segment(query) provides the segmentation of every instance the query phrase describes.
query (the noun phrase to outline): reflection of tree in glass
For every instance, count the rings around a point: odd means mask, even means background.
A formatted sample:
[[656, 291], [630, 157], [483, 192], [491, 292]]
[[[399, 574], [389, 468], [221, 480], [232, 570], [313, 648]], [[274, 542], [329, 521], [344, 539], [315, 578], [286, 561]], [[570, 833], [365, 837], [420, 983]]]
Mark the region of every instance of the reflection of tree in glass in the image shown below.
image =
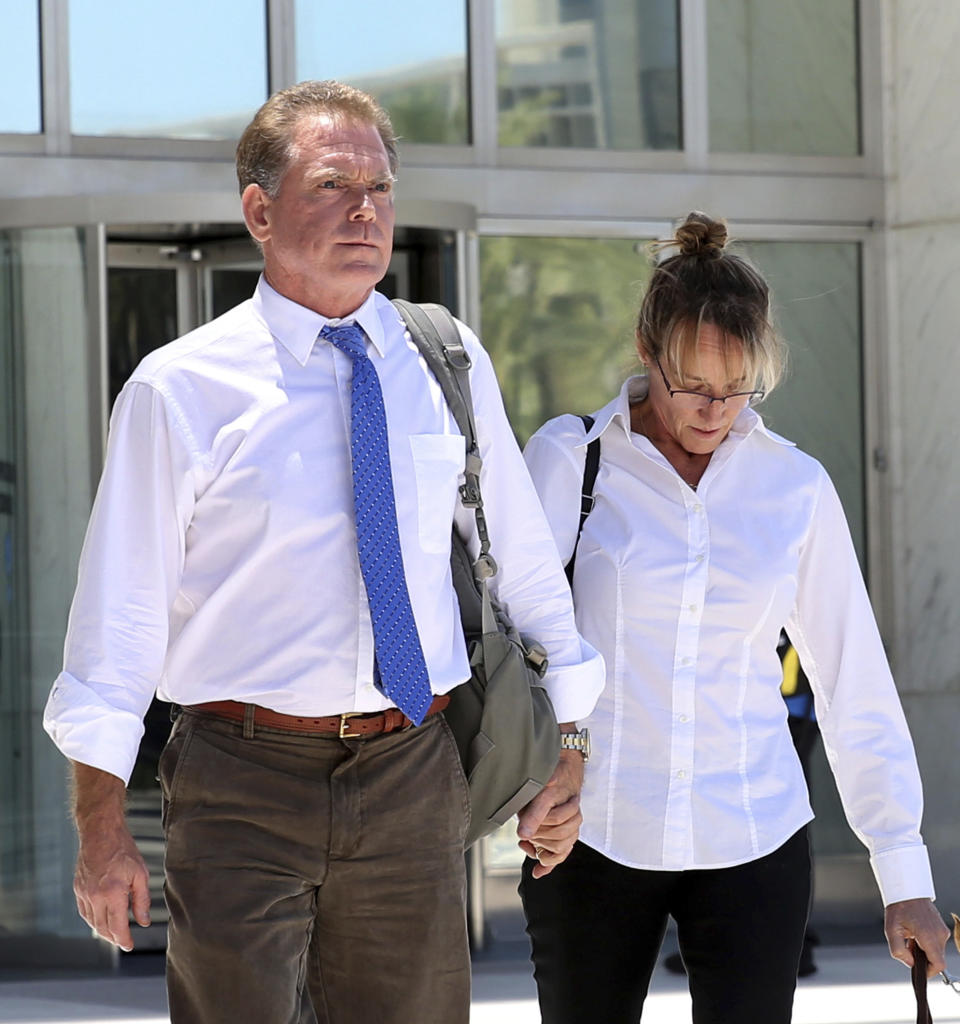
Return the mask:
[[381, 86], [377, 90], [378, 101], [390, 112], [392, 123], [401, 139], [417, 143], [463, 144], [468, 141], [466, 100], [462, 90], [453, 87], [450, 81], [445, 77], [440, 79]]
[[505, 85], [499, 87], [499, 118], [498, 122], [499, 144], [505, 147], [546, 145], [551, 143], [551, 116], [562, 101], [560, 90], [543, 88], [536, 91], [520, 94]]
[[650, 272], [644, 249], [639, 256], [633, 240], [529, 237], [481, 238], [480, 256], [482, 337], [497, 369], [507, 410], [518, 437], [523, 441], [547, 419], [563, 412], [589, 412], [610, 401], [634, 363], [633, 325], [639, 301]]

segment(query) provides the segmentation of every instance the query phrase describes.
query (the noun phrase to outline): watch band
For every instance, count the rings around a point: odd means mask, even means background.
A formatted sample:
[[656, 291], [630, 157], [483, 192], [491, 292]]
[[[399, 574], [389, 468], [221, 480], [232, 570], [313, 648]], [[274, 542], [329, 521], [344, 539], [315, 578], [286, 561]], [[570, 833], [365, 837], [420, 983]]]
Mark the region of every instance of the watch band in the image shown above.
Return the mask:
[[583, 729], [576, 732], [565, 733], [561, 733], [560, 738], [560, 743], [561, 749], [573, 750], [579, 752], [582, 756], [585, 763], [589, 761], [590, 753], [590, 741], [588, 729]]

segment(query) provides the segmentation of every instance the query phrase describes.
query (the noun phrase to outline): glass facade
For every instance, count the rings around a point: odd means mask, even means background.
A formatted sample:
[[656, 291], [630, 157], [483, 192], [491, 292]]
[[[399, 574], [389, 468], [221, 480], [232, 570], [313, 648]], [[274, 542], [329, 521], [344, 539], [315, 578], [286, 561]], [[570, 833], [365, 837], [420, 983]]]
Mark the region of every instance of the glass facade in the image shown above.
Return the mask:
[[681, 143], [678, 7], [676, 0], [551, 0], [545, 3], [531, 0], [498, 0], [496, 5], [497, 79], [500, 145], [624, 149], [680, 149]]
[[[565, 412], [590, 412], [611, 400], [628, 374], [638, 371], [633, 338], [636, 316], [651, 270], [645, 241], [543, 237], [481, 237], [480, 244], [481, 334], [496, 366], [509, 416], [522, 444], [547, 419]], [[772, 287], [775, 317], [789, 347], [789, 369], [784, 381], [759, 408], [766, 423], [825, 464], [840, 493], [862, 564], [865, 556], [864, 433], [859, 245], [855, 243], [797, 242], [754, 242], [739, 248], [755, 262]]]
[[363, 5], [362, 29], [355, 18], [343, 16], [343, 6], [324, 0], [296, 0], [296, 79], [338, 79], [370, 92], [390, 112], [394, 127], [403, 140], [416, 143], [467, 144], [469, 116], [467, 77], [467, 3], [454, 0], [419, 0], [414, 10], [393, 0], [371, 0]]
[[39, 133], [42, 129], [40, 59], [40, 34], [38, 0], [8, 0], [4, 5], [4, 22], [5, 52], [0, 67], [0, 133]]
[[203, 139], [236, 137], [267, 95], [267, 48], [266, 5], [264, 0], [207, 0], [200, 4], [187, 0], [166, 0], [162, 3], [127, 4], [120, 15], [116, 6], [96, 0], [69, 0], [69, 26], [71, 129], [77, 135], [150, 136]]
[[812, 242], [754, 242], [744, 247], [772, 287], [775, 317], [790, 349], [786, 379], [760, 407], [765, 420], [772, 429], [791, 440], [825, 465], [840, 495], [862, 566], [866, 566], [866, 536], [860, 246], [856, 243]]
[[480, 246], [481, 335], [497, 370], [510, 420], [522, 443], [547, 419], [563, 412], [589, 412], [610, 400], [636, 362], [633, 321], [650, 270], [644, 246], [631, 240], [542, 237], [481, 237]]
[[5, 934], [40, 933], [81, 936], [88, 933], [69, 901], [75, 846], [66, 809], [66, 763], [42, 732], [41, 716], [51, 684], [60, 669], [63, 638], [82, 538], [92, 498], [91, 396], [98, 392], [90, 377], [86, 336], [87, 317], [82, 230], [70, 228], [0, 232], [0, 491], [0, 532], [3, 544], [0, 589], [0, 916]]
[[858, 11], [854, 0], [793, 0], [789, 3], [766, 3], [755, 0], [707, 0], [709, 127], [711, 149], [718, 152], [767, 153], [849, 156], [860, 152], [858, 77]]
[[[696, 175], [707, 170], [715, 210], [752, 218], [752, 230], [778, 240], [743, 244], [774, 286], [777, 318], [792, 350], [789, 377], [761, 409], [770, 425], [824, 462], [836, 482], [863, 557], [867, 524], [859, 242], [783, 241], [817, 237], [818, 224], [867, 240], [871, 215], [838, 208], [832, 191], [852, 179], [869, 192], [880, 175], [874, 153], [836, 173], [822, 160], [808, 173], [787, 159], [759, 164], [749, 154], [849, 157], [861, 153], [856, 0], [800, 0], [788, 5], [739, 0], [424, 0], [411, 6], [370, 0], [360, 22], [326, 0], [218, 0], [117, 5], [95, 0], [10, 0], [5, 6], [8, 54], [0, 70], [0, 150], [6, 145], [0, 212], [14, 211], [9, 225], [53, 223], [45, 199], [55, 195], [65, 227], [0, 230], [0, 961], [9, 936], [88, 937], [71, 895], [75, 837], [66, 812], [66, 763], [41, 729], [42, 710], [59, 662], [79, 553], [99, 469], [102, 412], [143, 353], [184, 331], [185, 315], [214, 316], [249, 295], [257, 272], [248, 253], [207, 253], [201, 266], [167, 253], [149, 265], [111, 261], [110, 248], [131, 238], [192, 244], [235, 196], [225, 145], [167, 146], [166, 139], [234, 139], [268, 93], [268, 83], [335, 77], [371, 91], [390, 112], [403, 142], [477, 147], [443, 157], [405, 152], [394, 260], [382, 290], [424, 301], [444, 301], [478, 328], [500, 374], [509, 415], [521, 442], [553, 414], [597, 409], [636, 368], [633, 322], [650, 270], [645, 241], [622, 236], [685, 212]], [[161, 873], [153, 762], [167, 711], [156, 706], [130, 796], [133, 830], [150, 864], [157, 921]], [[515, 906], [516, 844], [511, 826], [485, 843], [488, 903]], [[859, 850], [835, 809], [818, 805], [817, 853]], [[681, 7], [684, 26], [702, 13], [707, 59], [681, 68]], [[47, 68], [49, 125], [43, 125], [41, 38], [46, 52], [64, 53], [64, 67]], [[102, 268], [84, 265], [100, 228], [108, 244]], [[239, 239], [245, 229], [237, 220], [209, 237]], [[758, 180], [768, 202], [753, 210], [753, 190]], [[510, 192], [514, 185], [532, 197], [529, 211]], [[131, 191], [143, 193], [142, 210], [129, 213]], [[596, 197], [603, 188], [616, 190], [617, 207]], [[694, 102], [681, 105], [681, 69]], [[480, 224], [476, 263], [470, 225]], [[814, 788], [833, 792], [822, 770]]]

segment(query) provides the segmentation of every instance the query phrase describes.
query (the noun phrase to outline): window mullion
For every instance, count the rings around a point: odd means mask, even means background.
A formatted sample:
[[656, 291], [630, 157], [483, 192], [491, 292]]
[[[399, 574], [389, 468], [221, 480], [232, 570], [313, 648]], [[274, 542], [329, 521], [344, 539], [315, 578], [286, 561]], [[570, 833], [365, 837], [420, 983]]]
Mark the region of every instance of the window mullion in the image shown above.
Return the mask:
[[45, 143], [45, 152], [49, 155], [64, 155], [70, 152], [71, 130], [70, 126], [69, 47], [68, 0], [39, 0], [41, 51], [42, 126]]
[[884, 53], [883, 12], [878, 5], [861, 3], [857, 7], [859, 33], [858, 38], [858, 90], [861, 151], [870, 169], [879, 175], [883, 166], [883, 120], [882, 116], [883, 80], [883, 66], [894, 67], [891, 55]]
[[295, 34], [295, 0], [266, 0], [267, 8], [268, 68], [268, 94], [295, 84], [297, 80]]
[[480, 0], [471, 0], [467, 5], [468, 27], [471, 128], [471, 141], [474, 149], [476, 163], [481, 166], [494, 166], [497, 161], [498, 134], [496, 25], [494, 4]]
[[680, 26], [680, 62], [682, 118], [682, 141], [687, 167], [691, 169], [703, 169], [708, 165], [709, 137], [707, 14], [706, 6], [707, 0], [679, 0]]

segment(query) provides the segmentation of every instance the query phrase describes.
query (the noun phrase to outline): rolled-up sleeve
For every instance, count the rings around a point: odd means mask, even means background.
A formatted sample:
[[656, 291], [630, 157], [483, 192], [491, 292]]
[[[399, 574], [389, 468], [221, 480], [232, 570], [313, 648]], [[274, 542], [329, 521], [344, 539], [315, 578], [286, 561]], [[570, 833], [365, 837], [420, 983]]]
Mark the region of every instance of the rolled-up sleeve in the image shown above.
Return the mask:
[[175, 413], [156, 388], [131, 381], [122, 392], [113, 412], [105, 465], [84, 542], [65, 644], [63, 671], [55, 681], [44, 712], [44, 727], [65, 757], [106, 771], [127, 782], [133, 768], [143, 730], [142, 720], [164, 671], [171, 613], [182, 576], [187, 531], [195, 496], [192, 467], [195, 461]]
[[796, 607], [787, 628], [814, 692], [818, 720], [826, 752], [849, 823], [869, 851], [871, 864], [885, 905], [902, 900], [935, 896], [929, 858], [919, 832], [923, 807], [921, 782], [913, 745], [837, 493], [824, 472], [807, 538], [800, 555]]
[[[500, 567], [491, 589], [520, 631], [544, 644], [550, 662], [544, 681], [560, 722], [575, 721], [591, 713], [604, 686], [603, 657], [577, 633], [571, 596], [554, 539], [504, 410], [493, 367], [484, 349], [470, 346], [474, 364], [471, 381], [483, 467], [481, 484], [493, 555]], [[478, 544], [472, 513], [459, 509], [458, 524], [472, 540], [474, 552]]]

